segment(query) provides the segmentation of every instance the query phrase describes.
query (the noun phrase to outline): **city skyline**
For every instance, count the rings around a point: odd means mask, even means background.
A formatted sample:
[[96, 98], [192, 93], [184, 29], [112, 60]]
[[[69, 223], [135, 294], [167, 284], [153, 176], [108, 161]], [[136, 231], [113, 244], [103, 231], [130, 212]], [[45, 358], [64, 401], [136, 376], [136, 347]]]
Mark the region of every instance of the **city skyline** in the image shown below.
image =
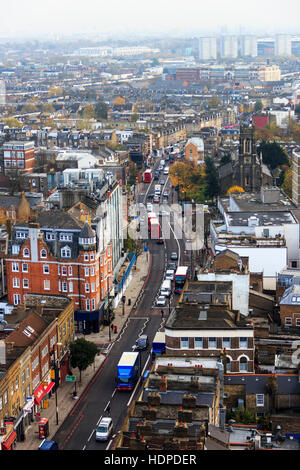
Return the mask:
[[[263, 2], [246, 0], [241, 3], [236, 0], [228, 0], [225, 5], [221, 0], [213, 0], [207, 5], [195, 3], [191, 0], [187, 0], [183, 5], [176, 0], [172, 2], [168, 0], [153, 0], [150, 4], [133, 0], [123, 3], [119, 0], [113, 0], [107, 3], [100, 3], [95, 0], [87, 0], [84, 5], [84, 10], [79, 3], [68, 0], [62, 2], [46, 0], [41, 4], [36, 0], [28, 0], [26, 4], [18, 0], [14, 0], [4, 6], [0, 25], [2, 38], [43, 37], [48, 36], [52, 39], [59, 35], [63, 37], [82, 34], [120, 36], [187, 36], [226, 33], [230, 34], [251, 33], [270, 35], [276, 33], [283, 33], [300, 34], [297, 21], [300, 11], [300, 4], [295, 0], [287, 0], [284, 7], [285, 15], [283, 14], [281, 2], [268, 0]], [[13, 17], [13, 21], [6, 20]]]

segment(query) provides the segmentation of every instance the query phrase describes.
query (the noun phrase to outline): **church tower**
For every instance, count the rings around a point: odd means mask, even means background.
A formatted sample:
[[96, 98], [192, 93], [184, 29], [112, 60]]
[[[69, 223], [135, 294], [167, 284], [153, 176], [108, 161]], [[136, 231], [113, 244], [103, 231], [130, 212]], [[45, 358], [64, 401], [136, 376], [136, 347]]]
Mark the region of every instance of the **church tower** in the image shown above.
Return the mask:
[[242, 187], [247, 192], [256, 192], [260, 191], [262, 184], [262, 169], [261, 162], [256, 151], [256, 144], [254, 134], [255, 129], [253, 125], [252, 127], [240, 126], [240, 140], [238, 161], [235, 168], [234, 180], [237, 185]]

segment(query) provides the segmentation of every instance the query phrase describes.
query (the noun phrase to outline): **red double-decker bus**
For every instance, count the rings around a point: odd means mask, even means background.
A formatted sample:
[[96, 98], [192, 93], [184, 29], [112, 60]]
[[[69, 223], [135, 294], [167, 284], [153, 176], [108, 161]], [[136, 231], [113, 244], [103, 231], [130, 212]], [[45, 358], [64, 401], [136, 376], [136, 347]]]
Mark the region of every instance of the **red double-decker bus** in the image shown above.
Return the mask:
[[143, 182], [146, 183], [150, 183], [152, 180], [152, 171], [151, 169], [147, 169], [147, 171], [146, 169], [143, 175]]

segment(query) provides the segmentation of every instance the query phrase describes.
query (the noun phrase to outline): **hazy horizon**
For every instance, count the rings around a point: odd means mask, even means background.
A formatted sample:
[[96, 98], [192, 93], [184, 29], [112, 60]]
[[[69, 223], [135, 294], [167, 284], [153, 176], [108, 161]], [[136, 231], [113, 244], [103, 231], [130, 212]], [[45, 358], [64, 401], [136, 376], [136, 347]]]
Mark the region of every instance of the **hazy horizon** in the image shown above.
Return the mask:
[[278, 0], [243, 0], [243, 2], [235, 0], [212, 0], [207, 4], [193, 0], [186, 0], [182, 3], [177, 0], [151, 0], [151, 2], [132, 0], [123, 1], [119, 0], [111, 0], [107, 2], [92, 0], [87, 0], [83, 3], [75, 0], [45, 0], [41, 2], [37, 0], [28, 0], [24, 2], [20, 0], [13, 0], [2, 7], [2, 15], [0, 21], [0, 38], [16, 39], [25, 38], [43, 38], [68, 37], [76, 35], [123, 37], [130, 36], [157, 36], [188, 37], [200, 35], [226, 33], [231, 34], [250, 33], [268, 36], [277, 33], [300, 34], [299, 18], [300, 14], [300, 0], [288, 0], [283, 4]]

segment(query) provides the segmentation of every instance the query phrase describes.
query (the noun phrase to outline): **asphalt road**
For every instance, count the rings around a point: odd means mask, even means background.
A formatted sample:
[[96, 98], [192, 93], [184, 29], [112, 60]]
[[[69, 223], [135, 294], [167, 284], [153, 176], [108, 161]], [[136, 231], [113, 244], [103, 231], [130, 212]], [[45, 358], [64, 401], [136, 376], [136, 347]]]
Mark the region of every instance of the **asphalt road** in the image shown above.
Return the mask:
[[[164, 245], [160, 245], [153, 241], [148, 242], [151, 259], [151, 270], [143, 293], [137, 307], [130, 315], [122, 334], [113, 346], [103, 364], [79, 400], [54, 437], [62, 450], [103, 450], [110, 447], [110, 442], [103, 443], [95, 441], [95, 429], [103, 416], [108, 416], [106, 409], [110, 405], [110, 415], [114, 421], [114, 434], [119, 430], [126, 415], [128, 406], [137, 395], [141, 386], [141, 382], [138, 383], [137, 389], [132, 392], [117, 391], [115, 378], [119, 359], [124, 351], [130, 351], [141, 333], [147, 334], [149, 338], [149, 349], [141, 353], [141, 371], [148, 368], [150, 364], [151, 344], [155, 334], [162, 324], [161, 308], [154, 305], [155, 298], [159, 290], [171, 251], [178, 251], [178, 244], [173, 238], [166, 240]], [[148, 193], [153, 190], [154, 182], [144, 186], [139, 197], [139, 202], [146, 202]], [[164, 307], [164, 317], [168, 315], [168, 307]], [[170, 183], [166, 180], [166, 187]], [[172, 305], [176, 300], [172, 298]]]

